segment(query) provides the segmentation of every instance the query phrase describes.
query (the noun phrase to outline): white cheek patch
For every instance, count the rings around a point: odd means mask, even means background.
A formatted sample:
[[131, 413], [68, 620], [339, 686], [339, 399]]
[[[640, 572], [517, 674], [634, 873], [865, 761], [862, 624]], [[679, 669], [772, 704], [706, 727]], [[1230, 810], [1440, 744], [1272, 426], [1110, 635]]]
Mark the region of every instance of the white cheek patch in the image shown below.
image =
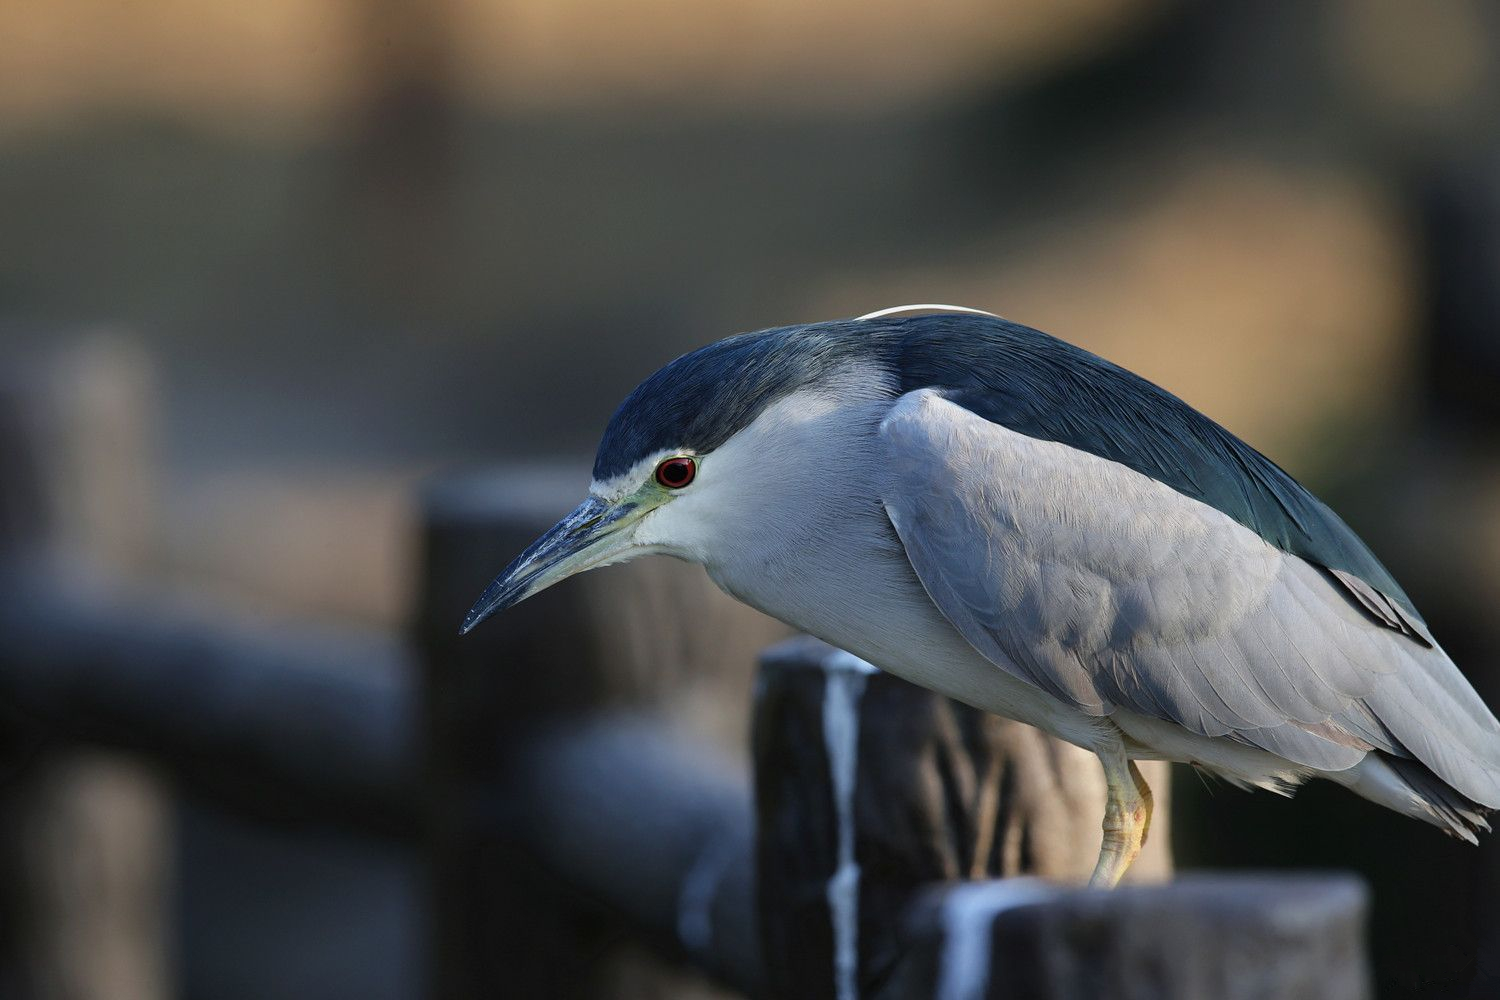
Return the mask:
[[684, 545], [691, 523], [684, 524], [680, 510], [670, 502], [649, 511], [637, 524], [634, 535], [635, 545], [691, 558], [695, 552], [690, 545]]
[[589, 490], [590, 494], [604, 500], [613, 501], [635, 492], [645, 483], [656, 467], [663, 459], [683, 454], [682, 450], [663, 449], [639, 461], [624, 472], [605, 480], [592, 480]]

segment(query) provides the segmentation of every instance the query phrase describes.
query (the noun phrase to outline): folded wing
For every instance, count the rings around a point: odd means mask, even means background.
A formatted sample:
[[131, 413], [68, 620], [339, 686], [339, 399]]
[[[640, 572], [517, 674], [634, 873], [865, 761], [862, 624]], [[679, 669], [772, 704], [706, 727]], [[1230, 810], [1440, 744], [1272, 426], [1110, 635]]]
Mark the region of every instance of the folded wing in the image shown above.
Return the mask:
[[1353, 766], [1372, 750], [1417, 759], [1463, 794], [1487, 806], [1500, 806], [1500, 725], [1412, 612], [1362, 579], [1342, 580], [1323, 567], [1273, 544], [1226, 514], [1130, 467], [1060, 442], [1031, 437], [981, 417], [936, 391], [924, 388], [900, 397], [881, 428], [889, 466], [882, 500], [917, 575], [933, 601], [970, 644], [1002, 668], [1092, 715], [1107, 716], [1120, 707], [1174, 723], [1202, 736], [1228, 738], [1266, 750], [1313, 770], [1339, 771]]

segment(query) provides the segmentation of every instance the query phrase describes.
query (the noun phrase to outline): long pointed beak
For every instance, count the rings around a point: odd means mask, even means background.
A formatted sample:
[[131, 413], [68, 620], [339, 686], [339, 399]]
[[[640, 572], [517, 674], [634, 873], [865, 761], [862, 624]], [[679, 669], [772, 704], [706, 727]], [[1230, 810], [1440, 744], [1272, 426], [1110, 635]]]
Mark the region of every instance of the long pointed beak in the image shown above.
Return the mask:
[[488, 587], [467, 614], [460, 629], [460, 635], [466, 634], [490, 616], [522, 601], [573, 575], [614, 560], [630, 547], [632, 532], [626, 530], [640, 514], [637, 504], [627, 501], [612, 503], [591, 496], [539, 538], [509, 565]]

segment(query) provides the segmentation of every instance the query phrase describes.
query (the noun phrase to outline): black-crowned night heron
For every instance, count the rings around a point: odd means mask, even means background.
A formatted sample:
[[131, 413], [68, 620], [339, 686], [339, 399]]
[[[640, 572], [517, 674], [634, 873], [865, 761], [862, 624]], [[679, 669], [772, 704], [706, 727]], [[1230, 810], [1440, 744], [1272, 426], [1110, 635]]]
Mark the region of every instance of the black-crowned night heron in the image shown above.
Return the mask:
[[779, 328], [726, 339], [679, 358], [644, 381], [616, 411], [600, 443], [588, 498], [512, 563], [473, 607], [462, 629], [578, 572], [656, 552], [702, 564], [718, 586], [741, 601], [904, 678], [987, 711], [1022, 721], [1097, 754], [1108, 788], [1102, 849], [1091, 883], [1112, 887], [1136, 857], [1149, 827], [1152, 799], [1134, 760], [1159, 759], [1192, 763], [1237, 784], [1286, 793], [1317, 776], [1472, 842], [1500, 798], [1500, 725], [1442, 649], [1401, 587], [1348, 526], [1281, 468], [1170, 393], [1088, 352], [986, 313], [953, 307], [910, 307], [848, 320]]

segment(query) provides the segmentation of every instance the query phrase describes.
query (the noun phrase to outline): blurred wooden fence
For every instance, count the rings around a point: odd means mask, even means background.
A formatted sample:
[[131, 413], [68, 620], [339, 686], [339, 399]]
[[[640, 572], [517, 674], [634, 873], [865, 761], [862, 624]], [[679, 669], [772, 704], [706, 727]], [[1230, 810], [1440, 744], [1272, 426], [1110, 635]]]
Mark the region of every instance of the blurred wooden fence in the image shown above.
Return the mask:
[[[697, 571], [663, 561], [634, 564], [557, 587], [460, 641], [456, 623], [492, 573], [569, 504], [568, 483], [543, 470], [519, 467], [437, 483], [423, 501], [424, 560], [410, 640], [259, 619], [65, 566], [44, 539], [58, 442], [38, 439], [31, 383], [0, 390], [0, 681], [6, 762], [23, 771], [70, 744], [102, 745], [136, 753], [187, 791], [257, 818], [330, 824], [407, 844], [425, 859], [430, 910], [428, 994], [439, 998], [619, 996], [611, 954], [623, 936], [745, 995], [784, 998], [1235, 998], [1353, 1000], [1367, 996], [1363, 887], [1344, 877], [1166, 877], [1171, 873], [1165, 808], [1136, 872], [1143, 883], [1106, 894], [1068, 887], [1088, 873], [1098, 846], [1103, 782], [1089, 756], [1023, 726], [986, 716], [866, 667], [845, 654], [804, 638], [765, 647], [781, 630], [716, 593]], [[748, 713], [750, 758], [682, 725], [684, 703], [733, 730]]]

